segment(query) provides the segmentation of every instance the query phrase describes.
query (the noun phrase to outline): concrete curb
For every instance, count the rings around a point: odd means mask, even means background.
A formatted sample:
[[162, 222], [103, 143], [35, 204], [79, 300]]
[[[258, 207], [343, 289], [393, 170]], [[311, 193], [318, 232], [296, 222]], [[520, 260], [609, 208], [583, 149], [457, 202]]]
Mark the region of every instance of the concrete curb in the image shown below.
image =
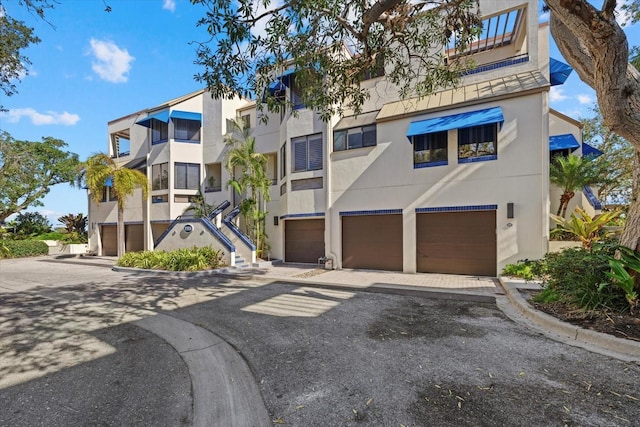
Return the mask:
[[534, 324], [552, 338], [556, 339], [556, 335], [560, 337], [561, 341], [603, 354], [609, 355], [627, 361], [640, 362], [640, 342], [619, 338], [603, 333], [578, 327], [562, 321], [552, 316], [535, 309], [524, 299], [519, 290], [525, 283], [513, 282], [506, 282], [501, 276], [499, 280], [509, 301], [523, 317]]
[[349, 291], [358, 291], [374, 293], [382, 293], [412, 296], [418, 296], [441, 299], [457, 300], [484, 303], [495, 303], [495, 296], [469, 291], [454, 289], [432, 289], [427, 287], [386, 283], [377, 283], [373, 285], [364, 287], [349, 284], [319, 281], [289, 277], [276, 277], [256, 274], [255, 270], [241, 271], [245, 269], [237, 269], [226, 267], [221, 269], [193, 272], [176, 272], [160, 270], [148, 270], [144, 269], [114, 266], [113, 271], [135, 274], [141, 274], [157, 276], [161, 275], [180, 278], [219, 277], [241, 280], [258, 280], [282, 283], [287, 283], [311, 287], [326, 288]]
[[197, 427], [219, 426], [271, 426], [271, 420], [253, 375], [244, 360], [231, 346], [218, 336], [205, 329], [183, 320], [162, 314], [157, 314], [134, 322], [135, 325], [151, 332], [170, 344], [180, 355], [187, 365], [191, 379], [193, 398], [193, 425]]

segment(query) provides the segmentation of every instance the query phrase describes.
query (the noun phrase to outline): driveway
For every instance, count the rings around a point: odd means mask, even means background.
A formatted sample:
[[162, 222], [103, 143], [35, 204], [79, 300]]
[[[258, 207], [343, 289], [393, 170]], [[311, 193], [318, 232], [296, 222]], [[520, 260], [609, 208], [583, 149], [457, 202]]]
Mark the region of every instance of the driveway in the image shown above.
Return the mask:
[[[0, 425], [87, 425], [177, 425], [193, 423], [183, 358], [159, 338], [135, 325], [157, 313], [196, 325], [224, 339], [244, 358], [261, 393], [271, 423], [298, 426], [318, 426], [531, 425], [631, 426], [637, 423], [640, 394], [640, 366], [556, 342], [509, 320], [493, 303], [487, 303], [307, 287], [300, 284], [263, 280], [236, 280], [212, 277], [178, 278], [117, 273], [101, 267], [78, 263], [54, 263], [41, 260], [0, 262], [1, 312], [0, 332], [3, 374], [16, 371], [24, 376], [0, 389]], [[87, 337], [96, 357], [84, 356], [79, 349], [75, 364], [29, 374], [31, 350], [19, 351], [22, 340], [33, 348], [55, 342], [59, 330], [65, 330], [70, 340]], [[44, 408], [55, 408], [59, 416], [46, 420]], [[64, 313], [65, 322], [38, 320], [55, 318], [54, 313]], [[116, 377], [129, 381], [127, 387], [115, 387]], [[114, 381], [100, 381], [107, 371], [114, 376]], [[155, 365], [162, 366], [162, 375], [152, 373]], [[42, 327], [52, 333], [30, 333]], [[102, 412], [101, 399], [111, 402]], [[88, 324], [103, 325], [95, 328], [82, 328]], [[79, 308], [64, 311], [69, 304]], [[214, 363], [202, 371], [216, 369]], [[51, 386], [51, 393], [40, 393]], [[87, 307], [94, 307], [87, 317]]]

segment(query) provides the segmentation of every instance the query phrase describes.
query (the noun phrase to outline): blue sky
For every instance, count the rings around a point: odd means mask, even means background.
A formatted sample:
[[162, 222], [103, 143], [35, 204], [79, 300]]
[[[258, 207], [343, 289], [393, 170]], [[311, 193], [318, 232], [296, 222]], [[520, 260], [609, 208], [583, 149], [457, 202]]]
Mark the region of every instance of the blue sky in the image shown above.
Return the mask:
[[[48, 23], [29, 13], [15, 1], [3, 3], [9, 14], [35, 28], [42, 42], [25, 51], [32, 63], [29, 73], [18, 85], [18, 93], [11, 97], [4, 97], [1, 102], [10, 112], [0, 114], [0, 129], [7, 131], [16, 139], [39, 140], [45, 135], [65, 140], [68, 150], [77, 153], [83, 161], [93, 153], [107, 150], [107, 122], [120, 117], [202, 88], [192, 77], [201, 70], [193, 64], [196, 47], [190, 42], [206, 40], [206, 32], [195, 25], [204, 12], [203, 7], [191, 5], [188, 0], [105, 0], [113, 10], [107, 14], [103, 0], [63, 0], [46, 14]], [[564, 85], [553, 89], [550, 96], [552, 107], [573, 117], [587, 117], [595, 100], [595, 93], [573, 73]], [[57, 217], [69, 213], [87, 213], [86, 191], [59, 184], [43, 200], [45, 206], [27, 209], [42, 212], [55, 226]], [[637, 24], [626, 28], [630, 45], [640, 44], [640, 32]], [[551, 57], [562, 58], [552, 42]]]

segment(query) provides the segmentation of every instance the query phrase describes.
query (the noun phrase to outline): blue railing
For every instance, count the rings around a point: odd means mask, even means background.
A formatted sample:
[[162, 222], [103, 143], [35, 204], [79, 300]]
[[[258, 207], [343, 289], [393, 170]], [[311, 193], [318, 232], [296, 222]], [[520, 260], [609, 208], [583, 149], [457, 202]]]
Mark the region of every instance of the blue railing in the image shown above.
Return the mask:
[[245, 234], [233, 223], [233, 219], [240, 213], [240, 207], [236, 206], [233, 210], [226, 215], [223, 220], [224, 224], [230, 229], [232, 233], [238, 237], [241, 241], [253, 251], [255, 251], [256, 247], [255, 245], [246, 234]]
[[602, 204], [594, 194], [592, 190], [589, 186], [584, 186], [583, 191], [584, 194], [589, 202], [593, 208], [597, 210], [601, 210], [602, 208]]

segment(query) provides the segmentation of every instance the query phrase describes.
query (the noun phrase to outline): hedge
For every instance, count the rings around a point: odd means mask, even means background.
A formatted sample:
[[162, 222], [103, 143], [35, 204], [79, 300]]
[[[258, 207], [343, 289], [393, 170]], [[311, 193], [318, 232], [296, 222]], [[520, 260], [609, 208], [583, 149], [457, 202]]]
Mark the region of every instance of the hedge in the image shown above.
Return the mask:
[[48, 255], [49, 251], [49, 248], [45, 242], [34, 240], [4, 240], [0, 242], [0, 258], [15, 258]]

